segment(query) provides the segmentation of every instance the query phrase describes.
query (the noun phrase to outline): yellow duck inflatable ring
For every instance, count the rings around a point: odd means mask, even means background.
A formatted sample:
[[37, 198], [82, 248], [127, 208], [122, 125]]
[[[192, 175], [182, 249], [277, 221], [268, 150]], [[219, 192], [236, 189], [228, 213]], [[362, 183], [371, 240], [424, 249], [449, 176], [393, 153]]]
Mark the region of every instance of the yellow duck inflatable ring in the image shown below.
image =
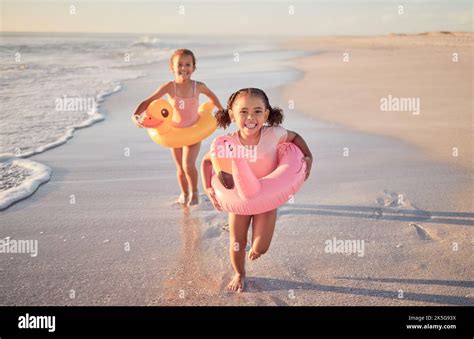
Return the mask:
[[171, 105], [167, 100], [162, 99], [158, 99], [151, 102], [147, 108], [141, 124], [148, 129], [147, 131], [152, 140], [165, 147], [178, 148], [195, 144], [203, 140], [212, 134], [217, 129], [217, 122], [212, 113], [215, 106], [212, 102], [207, 102], [200, 105], [198, 109], [199, 118], [196, 123], [188, 127], [180, 128], [173, 126], [172, 121], [172, 115], [174, 111]]

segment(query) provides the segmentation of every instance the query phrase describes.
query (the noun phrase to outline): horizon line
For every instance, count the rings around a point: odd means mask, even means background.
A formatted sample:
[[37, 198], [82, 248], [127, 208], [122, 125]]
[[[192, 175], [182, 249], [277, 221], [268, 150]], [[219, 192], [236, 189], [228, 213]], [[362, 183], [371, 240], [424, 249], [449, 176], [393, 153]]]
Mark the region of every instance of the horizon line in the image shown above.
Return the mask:
[[4, 31], [0, 30], [0, 34], [5, 33], [29, 33], [36, 34], [34, 33], [43, 34], [94, 34], [135, 35], [139, 34], [173, 36], [208, 36], [223, 37], [227, 36], [234, 37], [240, 36], [241, 37], [272, 37], [270, 38], [287, 37], [370, 37], [383, 36], [398, 35], [402, 36], [411, 35], [423, 35], [435, 33], [448, 35], [451, 34], [474, 34], [474, 31], [447, 31], [443, 30], [429, 31], [424, 31], [413, 33], [399, 33], [393, 32], [382, 34], [341, 34], [329, 35], [307, 34], [309, 35], [302, 34], [284, 35], [286, 34], [274, 35], [262, 34], [261, 36], [257, 36], [254, 34], [218, 34], [210, 33], [190, 34], [188, 33], [184, 34], [168, 33], [146, 32], [98, 32], [76, 31]]

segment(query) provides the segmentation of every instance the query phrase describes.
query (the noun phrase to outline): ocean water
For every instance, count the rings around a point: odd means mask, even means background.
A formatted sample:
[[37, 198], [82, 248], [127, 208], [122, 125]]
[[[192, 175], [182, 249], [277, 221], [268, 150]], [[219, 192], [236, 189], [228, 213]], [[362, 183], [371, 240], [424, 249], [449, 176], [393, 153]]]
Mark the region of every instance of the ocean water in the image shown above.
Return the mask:
[[[73, 134], [75, 129], [89, 126], [106, 118], [100, 111], [100, 103], [109, 95], [120, 90], [122, 81], [146, 75], [146, 69], [151, 64], [167, 61], [173, 50], [184, 47], [192, 50], [203, 61], [202, 66], [219, 72], [223, 59], [242, 57], [234, 71], [259, 71], [272, 72], [273, 63], [264, 60], [272, 55], [273, 43], [268, 40], [264, 43], [258, 40], [246, 40], [202, 37], [198, 38], [128, 34], [0, 33], [0, 163], [0, 209], [5, 208], [19, 198], [33, 193], [38, 184], [31, 185], [32, 178], [48, 180], [51, 170], [46, 166], [34, 166], [31, 159], [22, 163], [22, 159], [65, 143]], [[20, 190], [22, 194], [12, 194], [12, 190]], [[289, 57], [283, 53], [278, 56], [282, 59]], [[233, 70], [226, 69], [223, 74]]]
[[234, 40], [176, 38], [172, 37], [161, 38], [143, 35], [83, 34], [0, 33], [0, 63], [1, 67], [0, 88], [0, 155], [23, 157], [40, 152], [61, 142], [71, 136], [71, 129], [86, 126], [103, 118], [98, 107], [104, 97], [120, 89], [120, 81], [146, 75], [141, 66], [167, 60], [174, 49], [184, 47], [191, 49], [200, 57], [218, 57], [234, 51], [254, 53], [270, 49], [269, 45], [254, 41], [241, 42]]
[[8, 34], [2, 33], [0, 43], [0, 62], [2, 70], [0, 81], [1, 118], [0, 123], [0, 154], [21, 157], [28, 156], [56, 145], [71, 136], [72, 129], [88, 125], [103, 118], [98, 108], [104, 97], [120, 89], [120, 81], [145, 75], [139, 66], [168, 59], [171, 51], [188, 41], [172, 39], [165, 40], [147, 36], [57, 34], [53, 35], [39, 34]]

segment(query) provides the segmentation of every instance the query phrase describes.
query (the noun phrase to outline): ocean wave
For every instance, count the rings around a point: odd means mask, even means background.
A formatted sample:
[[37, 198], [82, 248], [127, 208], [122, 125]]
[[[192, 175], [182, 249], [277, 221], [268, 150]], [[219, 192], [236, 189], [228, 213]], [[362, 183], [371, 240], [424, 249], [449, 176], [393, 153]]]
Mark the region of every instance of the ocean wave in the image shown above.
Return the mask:
[[2, 180], [0, 183], [0, 210], [7, 208], [15, 202], [23, 199], [33, 194], [42, 183], [49, 181], [51, 174], [51, 168], [43, 164], [33, 161], [25, 159], [20, 159], [12, 157], [0, 157], [0, 172]]
[[[38, 153], [41, 153], [66, 143], [68, 139], [72, 138], [75, 130], [91, 126], [96, 123], [104, 120], [105, 116], [99, 112], [100, 103], [103, 102], [104, 98], [121, 90], [122, 87], [120, 83], [115, 83], [113, 88], [99, 93], [96, 97], [96, 104], [92, 112], [88, 113], [88, 117], [76, 124], [67, 127], [62, 134], [57, 136], [54, 140], [48, 143], [40, 145], [28, 151], [20, 151], [22, 150], [17, 148], [12, 151], [0, 154], [0, 157], [6, 158], [9, 157], [26, 158]], [[13, 133], [1, 133], [6, 136]]]
[[142, 36], [130, 44], [130, 47], [138, 47], [154, 49], [159, 48], [168, 51], [173, 50], [179, 48], [186, 48], [190, 49], [204, 47], [214, 46], [218, 44], [216, 41], [203, 41], [179, 38], [170, 38], [164, 39], [151, 36]]
[[164, 43], [163, 42], [162, 40], [158, 38], [147, 37], [143, 37], [135, 41], [131, 44], [131, 47], [141, 47], [154, 48], [163, 47], [159, 45]]

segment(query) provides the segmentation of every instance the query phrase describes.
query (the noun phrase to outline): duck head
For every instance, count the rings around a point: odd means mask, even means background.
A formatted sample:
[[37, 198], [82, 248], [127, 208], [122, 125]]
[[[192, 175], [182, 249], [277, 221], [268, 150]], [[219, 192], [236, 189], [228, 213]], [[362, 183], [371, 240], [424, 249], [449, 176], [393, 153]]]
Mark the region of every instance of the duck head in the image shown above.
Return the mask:
[[158, 99], [151, 102], [147, 108], [142, 118], [141, 122], [144, 127], [149, 128], [155, 129], [162, 134], [167, 132], [171, 127], [171, 122], [173, 111], [172, 107], [167, 100], [162, 99]]

